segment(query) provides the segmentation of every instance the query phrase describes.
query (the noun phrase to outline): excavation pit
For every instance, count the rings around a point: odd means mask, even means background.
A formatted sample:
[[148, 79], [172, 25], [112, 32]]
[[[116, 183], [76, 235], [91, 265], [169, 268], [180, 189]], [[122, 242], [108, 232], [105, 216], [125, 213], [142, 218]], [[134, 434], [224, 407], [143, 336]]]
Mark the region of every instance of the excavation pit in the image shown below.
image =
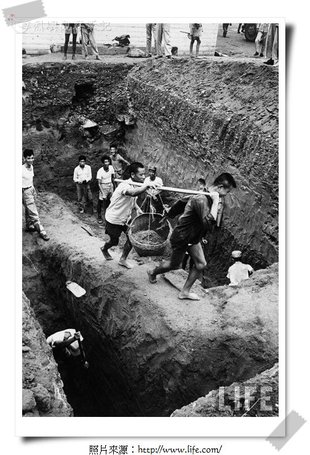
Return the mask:
[[[277, 266], [272, 264], [278, 260], [277, 227], [278, 170], [277, 165], [277, 118], [273, 113], [277, 108], [277, 73], [253, 63], [203, 61], [190, 63], [184, 59], [178, 59], [169, 66], [164, 62], [148, 64], [60, 63], [24, 64], [23, 75], [28, 97], [24, 100], [23, 123], [24, 146], [35, 151], [35, 184], [40, 191], [40, 216], [52, 240], [45, 243], [34, 234], [24, 233], [24, 289], [47, 336], [56, 331], [71, 327], [81, 330], [90, 367], [87, 371], [64, 367], [62, 372], [67, 396], [76, 416], [168, 416], [175, 410], [220, 386], [247, 379], [271, 367], [278, 359]], [[194, 188], [199, 177], [205, 176], [209, 182], [222, 171], [232, 172], [239, 187], [228, 199], [222, 229], [210, 239], [208, 254], [208, 293], [197, 303], [177, 300], [177, 291], [161, 278], [156, 286], [148, 283], [146, 271], [153, 261], [128, 271], [118, 267], [117, 261], [105, 262], [100, 251], [105, 236], [92, 219], [76, 217], [75, 192], [72, 175], [80, 154], [85, 154], [94, 171], [100, 167], [103, 150], [107, 150], [112, 140], [117, 142], [123, 155], [130, 160], [156, 165], [166, 185]], [[258, 271], [253, 278], [236, 290], [224, 285], [231, 252], [241, 248], [245, 260]], [[99, 131], [93, 141], [83, 135], [76, 120], [79, 115], [98, 123]], [[66, 289], [65, 284], [70, 279], [87, 290], [85, 297], [76, 300]], [[137, 120], [135, 126], [127, 126], [118, 119], [134, 115]], [[92, 238], [80, 227], [88, 223], [96, 234]], [[184, 282], [184, 274], [176, 271], [176, 279]], [[111, 253], [117, 259], [117, 250]], [[94, 195], [98, 190], [93, 183]]]

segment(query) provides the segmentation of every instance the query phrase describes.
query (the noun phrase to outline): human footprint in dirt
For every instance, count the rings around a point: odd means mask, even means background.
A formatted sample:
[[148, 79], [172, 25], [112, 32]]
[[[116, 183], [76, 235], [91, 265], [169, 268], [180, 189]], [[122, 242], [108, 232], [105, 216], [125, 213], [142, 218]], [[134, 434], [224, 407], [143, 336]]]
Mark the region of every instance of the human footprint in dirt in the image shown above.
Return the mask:
[[220, 199], [226, 196], [236, 185], [235, 181], [232, 175], [228, 173], [223, 173], [216, 178], [213, 183], [208, 189], [208, 193], [195, 196], [190, 198], [171, 235], [170, 240], [172, 251], [170, 259], [162, 262], [162, 264], [147, 272], [150, 283], [156, 283], [156, 276], [180, 268], [185, 254], [187, 250], [194, 264], [190, 270], [186, 281], [179, 295], [179, 299], [199, 300], [198, 295], [190, 290], [207, 265], [202, 247], [201, 242], [216, 223]]
[[[126, 171], [130, 177], [129, 179], [124, 181], [117, 187], [112, 196], [110, 204], [105, 213], [106, 229], [105, 233], [111, 237], [109, 241], [105, 243], [101, 250], [106, 260], [111, 260], [113, 259], [108, 250], [112, 247], [118, 245], [121, 234], [124, 232], [127, 238], [121, 257], [118, 264], [129, 269], [134, 266], [127, 260], [127, 258], [132, 248], [132, 245], [127, 233], [132, 211], [135, 207], [138, 213], [143, 213], [136, 204], [136, 197], [144, 192], [149, 188], [155, 187], [155, 185], [151, 183], [143, 183], [145, 179], [145, 170], [143, 164], [139, 162], [135, 162], [130, 165]], [[134, 186], [133, 182], [142, 183], [142, 186]]]

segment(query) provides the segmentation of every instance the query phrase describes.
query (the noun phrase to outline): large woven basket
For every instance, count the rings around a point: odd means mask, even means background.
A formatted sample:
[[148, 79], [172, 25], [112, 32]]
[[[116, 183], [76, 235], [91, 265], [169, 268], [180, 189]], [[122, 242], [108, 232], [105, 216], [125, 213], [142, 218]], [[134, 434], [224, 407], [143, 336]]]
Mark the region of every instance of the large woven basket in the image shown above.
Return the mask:
[[[163, 217], [161, 214], [154, 213], [156, 214], [144, 213], [146, 214], [138, 215], [132, 222], [128, 234], [130, 240], [137, 253], [141, 256], [155, 256], [162, 255], [168, 243], [168, 239], [171, 229], [170, 225], [166, 219], [161, 225], [160, 222]], [[162, 238], [162, 242], [157, 244], [145, 244], [140, 242], [136, 239], [134, 234], [140, 231], [148, 230], [149, 229], [156, 232]]]

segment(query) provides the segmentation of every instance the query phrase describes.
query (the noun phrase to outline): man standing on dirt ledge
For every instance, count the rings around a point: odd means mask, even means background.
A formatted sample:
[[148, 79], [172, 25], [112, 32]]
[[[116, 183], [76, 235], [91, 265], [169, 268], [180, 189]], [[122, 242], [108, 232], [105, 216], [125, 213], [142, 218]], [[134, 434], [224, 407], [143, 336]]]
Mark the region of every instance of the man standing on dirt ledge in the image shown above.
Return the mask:
[[223, 173], [217, 177], [212, 185], [208, 189], [209, 195], [198, 195], [191, 198], [186, 205], [185, 210], [179, 219], [176, 226], [173, 231], [170, 240], [172, 251], [170, 260], [164, 262], [160, 265], [148, 273], [150, 283], [156, 283], [156, 275], [180, 268], [184, 255], [188, 251], [195, 265], [190, 270], [186, 281], [181, 292], [179, 294], [179, 299], [200, 300], [196, 293], [191, 292], [191, 288], [206, 266], [206, 262], [201, 244], [201, 240], [205, 237], [212, 225], [216, 222], [218, 209], [220, 198], [226, 196], [236, 185], [235, 181], [232, 175], [228, 173]]
[[[120, 183], [114, 192], [112, 196], [110, 204], [105, 213], [106, 227], [105, 233], [109, 235], [110, 239], [101, 249], [102, 252], [106, 260], [111, 260], [113, 259], [108, 250], [113, 246], [118, 245], [120, 236], [123, 231], [126, 234], [127, 238], [121, 257], [118, 264], [129, 269], [133, 267], [127, 260], [127, 258], [132, 248], [132, 245], [127, 234], [128, 226], [135, 203], [135, 197], [144, 192], [151, 187], [156, 187], [151, 183], [144, 184], [140, 187], [136, 187], [131, 184], [133, 182], [143, 183], [145, 178], [145, 170], [143, 165], [139, 162], [133, 162], [128, 169], [128, 173], [131, 178]], [[138, 210], [142, 213], [138, 207], [136, 206], [136, 210]]]
[[42, 225], [40, 221], [38, 211], [36, 205], [36, 192], [33, 183], [34, 172], [33, 169], [34, 154], [32, 149], [25, 149], [23, 153], [24, 160], [25, 162], [22, 167], [22, 198], [23, 204], [25, 208], [26, 230], [30, 232], [38, 231], [41, 238], [47, 241], [50, 240]]

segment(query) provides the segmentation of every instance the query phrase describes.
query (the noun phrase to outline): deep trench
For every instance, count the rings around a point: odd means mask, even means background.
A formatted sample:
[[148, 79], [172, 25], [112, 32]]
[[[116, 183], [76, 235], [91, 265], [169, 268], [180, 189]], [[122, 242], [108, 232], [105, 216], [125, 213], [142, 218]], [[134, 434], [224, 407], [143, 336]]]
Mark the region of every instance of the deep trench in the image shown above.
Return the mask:
[[55, 360], [64, 385], [64, 391], [76, 417], [89, 416], [99, 417], [104, 416], [138, 416], [143, 414], [139, 406], [139, 402], [134, 398], [135, 394], [129, 388], [125, 377], [122, 372], [122, 368], [114, 354], [113, 346], [108, 339], [98, 338], [85, 323], [81, 317], [76, 307], [76, 299], [65, 287], [66, 279], [61, 270], [51, 261], [47, 262], [37, 251], [32, 254], [23, 254], [23, 272], [24, 280], [23, 289], [30, 301], [32, 307], [46, 337], [65, 328], [74, 328], [82, 332], [84, 339], [84, 347], [86, 358], [89, 363], [89, 369], [82, 368], [80, 360], [60, 360], [55, 355]]
[[[154, 389], [154, 396], [148, 398], [152, 403], [149, 410], [140, 406], [139, 393], [132, 389], [128, 382], [120, 359], [108, 337], [104, 339], [98, 337], [85, 322], [81, 313], [77, 311], [75, 299], [65, 288], [64, 284], [67, 279], [62, 272], [58, 265], [49, 258], [40, 257], [40, 253], [33, 252], [30, 257], [24, 257], [24, 290], [31, 303], [46, 336], [66, 327], [72, 327], [81, 331], [87, 342], [84, 347], [90, 366], [86, 371], [79, 365], [73, 365], [59, 364], [59, 370], [64, 383], [64, 390], [69, 402], [73, 408], [75, 416], [141, 416], [146, 415], [167, 416], [177, 408], [187, 404], [198, 397], [189, 391], [187, 395], [172, 398], [168, 406], [164, 409], [159, 410], [153, 403], [156, 399], [156, 393], [163, 393]], [[204, 286], [209, 287], [224, 284], [227, 267], [227, 251], [238, 247], [233, 235], [226, 229], [222, 229], [221, 234], [221, 241], [217, 242], [217, 234], [211, 235], [208, 247], [208, 266]], [[94, 97], [97, 94], [92, 81], [76, 84], [71, 106], [66, 111], [67, 117], [76, 111], [81, 112]], [[68, 182], [68, 177], [64, 176], [64, 182], [53, 188], [64, 200], [75, 198], [75, 194]], [[257, 254], [249, 248], [246, 259], [257, 269], [267, 267], [269, 261], [257, 252]], [[126, 145], [126, 128], [123, 123], [116, 133], [120, 144]], [[51, 128], [47, 118], [43, 123], [37, 118], [35, 122], [36, 130], [40, 132], [45, 128]], [[61, 137], [74, 147], [76, 138], [62, 133]], [[46, 189], [44, 183], [44, 175], [40, 175], [39, 187]], [[105, 145], [115, 139], [112, 134], [105, 139]], [[216, 378], [213, 385], [222, 384], [222, 378]], [[218, 258], [225, 257], [220, 266]], [[57, 162], [57, 157], [53, 162], [53, 167]], [[170, 197], [170, 203], [176, 200]], [[130, 159], [125, 151], [124, 156]], [[217, 268], [214, 274], [214, 263]], [[83, 147], [87, 146], [84, 140]], [[178, 182], [182, 188], [182, 182]]]

